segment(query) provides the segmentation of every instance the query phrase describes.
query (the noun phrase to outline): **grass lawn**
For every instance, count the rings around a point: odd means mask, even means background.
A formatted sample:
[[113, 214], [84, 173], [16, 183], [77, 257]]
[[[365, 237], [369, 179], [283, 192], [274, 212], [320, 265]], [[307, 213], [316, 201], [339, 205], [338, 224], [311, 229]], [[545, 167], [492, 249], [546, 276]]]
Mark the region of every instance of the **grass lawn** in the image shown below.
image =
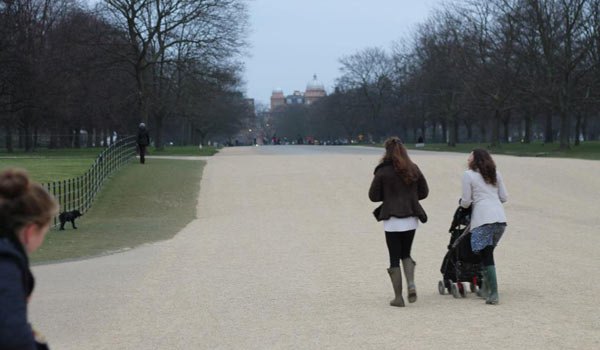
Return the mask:
[[450, 147], [445, 144], [427, 144], [421, 148], [416, 148], [414, 144], [406, 144], [408, 149], [415, 149], [431, 151], [456, 152], [468, 153], [475, 148], [481, 148], [490, 150], [492, 154], [502, 154], [518, 156], [537, 157], [553, 157], [574, 158], [596, 160], [600, 160], [600, 142], [596, 141], [582, 142], [579, 146], [571, 145], [571, 149], [566, 151], [558, 150], [559, 143], [547, 144], [537, 143], [527, 144], [515, 143], [503, 144], [499, 147], [489, 149], [487, 143], [481, 144], [472, 143], [466, 144], [459, 144], [455, 147]]
[[78, 230], [73, 230], [68, 223], [64, 232], [53, 229], [49, 232], [42, 247], [31, 256], [31, 262], [39, 263], [99, 255], [109, 252], [133, 247], [146, 243], [170, 238], [196, 217], [196, 204], [202, 172], [205, 162], [199, 161], [153, 159], [147, 161], [145, 165], [133, 162], [115, 174], [106, 184], [89, 211], [77, 221]]
[[88, 159], [79, 158], [71, 159], [62, 159], [58, 160], [54, 158], [41, 158], [37, 159], [31, 158], [21, 158], [8, 160], [0, 158], [0, 171], [6, 168], [21, 168], [27, 170], [34, 181], [42, 183], [69, 179], [83, 174], [93, 163], [96, 158]]
[[34, 181], [43, 183], [54, 181], [64, 180], [82, 175], [94, 162], [96, 158], [103, 148], [85, 148], [80, 149], [67, 149], [45, 150], [27, 153], [20, 151], [9, 153], [0, 150], [0, 170], [11, 167], [22, 168], [28, 171]]
[[75, 157], [88, 158], [94, 158], [105, 149], [101, 147], [95, 147], [85, 148], [78, 148], [80, 149], [72, 148], [48, 149], [45, 148], [37, 150], [33, 152], [26, 152], [21, 149], [15, 149], [15, 152], [8, 153], [5, 148], [0, 148], [0, 158], [8, 157], [12, 158], [16, 157], [21, 158], [29, 158], [36, 157], [34, 158], [45, 157], [58, 158], [67, 157], [71, 158]]
[[197, 146], [165, 146], [162, 150], [158, 150], [152, 146], [149, 150], [148, 153], [149, 156], [211, 156], [217, 153], [218, 149], [214, 147], [209, 147], [205, 146], [201, 149]]
[[[80, 149], [43, 149], [33, 152], [25, 152], [21, 150], [15, 150], [15, 152], [7, 153], [5, 149], [0, 149], [0, 171], [6, 168], [14, 167], [26, 169], [32, 177], [34, 181], [42, 183], [64, 180], [76, 177], [85, 173], [94, 162], [96, 158], [105, 148], [82, 148]], [[168, 156], [211, 156], [217, 153], [218, 149], [211, 147], [204, 147], [200, 149], [196, 146], [171, 146], [159, 151], [151, 147], [147, 155]]]

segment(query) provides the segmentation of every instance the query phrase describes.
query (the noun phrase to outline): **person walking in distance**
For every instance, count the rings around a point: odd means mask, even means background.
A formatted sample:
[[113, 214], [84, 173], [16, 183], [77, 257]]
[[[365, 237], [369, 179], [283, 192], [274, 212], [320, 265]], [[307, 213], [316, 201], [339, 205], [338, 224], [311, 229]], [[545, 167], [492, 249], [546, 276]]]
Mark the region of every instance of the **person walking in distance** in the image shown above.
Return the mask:
[[389, 254], [390, 266], [387, 271], [391, 279], [395, 296], [390, 305], [400, 307], [406, 306], [402, 295], [402, 273], [399, 265], [401, 260], [406, 279], [408, 292], [408, 301], [413, 304], [417, 299], [417, 295], [414, 276], [416, 262], [411, 257], [412, 244], [419, 221], [426, 223], [427, 216], [419, 201], [426, 198], [429, 192], [428, 186], [425, 178], [417, 165], [413, 163], [407, 153], [406, 149], [398, 137], [392, 137], [385, 141], [385, 153], [374, 172], [374, 176], [369, 191], [369, 197], [372, 202], [383, 202], [374, 212], [376, 219], [383, 222], [387, 246]]
[[144, 123], [140, 123], [138, 128], [137, 139], [138, 149], [139, 147], [140, 162], [141, 164], [145, 164], [145, 160], [146, 148], [150, 143], [150, 139], [148, 131], [145, 124]]
[[9, 169], [0, 173], [0, 349], [39, 350], [48, 348], [42, 336], [33, 330], [27, 319], [27, 306], [34, 288], [34, 278], [30, 269], [28, 255], [38, 249], [42, 243], [49, 228], [52, 219], [58, 212], [58, 205], [54, 198], [39, 184], [31, 182], [26, 173], [22, 171]]
[[506, 202], [508, 195], [501, 174], [496, 170], [496, 166], [491, 156], [485, 149], [474, 149], [468, 158], [468, 169], [463, 173], [462, 182], [462, 195], [460, 201], [460, 205], [465, 208], [472, 206], [472, 211], [470, 224], [471, 240], [471, 247], [474, 253], [481, 253], [483, 269], [482, 273], [483, 277], [482, 286], [479, 295], [486, 298], [486, 304], [497, 304], [499, 300], [496, 272], [493, 253], [506, 228], [506, 216], [502, 203]]

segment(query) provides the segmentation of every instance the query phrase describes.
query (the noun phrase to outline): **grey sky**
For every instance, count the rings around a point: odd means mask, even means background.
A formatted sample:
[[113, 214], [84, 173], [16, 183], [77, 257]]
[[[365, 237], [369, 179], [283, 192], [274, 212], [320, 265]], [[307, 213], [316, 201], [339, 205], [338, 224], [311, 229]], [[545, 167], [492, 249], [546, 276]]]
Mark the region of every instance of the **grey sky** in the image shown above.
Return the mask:
[[245, 77], [248, 97], [255, 98], [257, 102], [268, 104], [271, 93], [274, 88], [281, 88], [287, 96], [295, 90], [304, 91], [313, 74], [317, 74], [318, 78], [330, 92], [339, 73], [339, 58], [370, 46], [377, 46], [389, 49], [393, 42], [407, 35], [416, 24], [424, 21], [430, 13], [443, 0], [250, 0], [249, 5], [250, 24], [252, 31], [249, 37], [251, 57], [245, 60], [246, 66]]

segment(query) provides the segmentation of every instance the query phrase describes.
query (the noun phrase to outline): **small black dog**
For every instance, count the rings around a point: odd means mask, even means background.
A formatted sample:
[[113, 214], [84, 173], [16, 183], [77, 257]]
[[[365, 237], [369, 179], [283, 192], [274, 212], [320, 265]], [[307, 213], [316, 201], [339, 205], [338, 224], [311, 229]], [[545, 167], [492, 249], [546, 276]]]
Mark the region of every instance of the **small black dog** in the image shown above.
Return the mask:
[[64, 212], [59, 215], [60, 226], [60, 230], [64, 230], [64, 227], [65, 223], [70, 221], [72, 224], [73, 229], [78, 229], [75, 225], [75, 219], [83, 215], [81, 213], [79, 210], [71, 210], [73, 211]]

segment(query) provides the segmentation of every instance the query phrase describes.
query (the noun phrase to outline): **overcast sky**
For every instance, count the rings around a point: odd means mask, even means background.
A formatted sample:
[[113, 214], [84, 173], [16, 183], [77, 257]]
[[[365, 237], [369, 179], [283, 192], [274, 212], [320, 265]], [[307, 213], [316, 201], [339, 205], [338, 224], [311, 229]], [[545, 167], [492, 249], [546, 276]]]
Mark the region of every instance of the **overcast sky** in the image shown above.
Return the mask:
[[250, 47], [249, 52], [251, 56], [245, 60], [246, 68], [245, 77], [248, 97], [253, 98], [258, 102], [268, 104], [272, 90], [281, 87], [286, 95], [296, 90], [304, 91], [313, 74], [317, 74], [318, 78], [325, 86], [328, 93], [332, 90], [335, 80], [339, 75], [339, 57], [352, 54], [367, 47], [376, 46], [389, 49], [392, 43], [405, 36], [414, 28], [415, 24], [423, 22], [429, 14], [443, 0], [249, 0], [250, 23], [252, 32], [249, 37]]

